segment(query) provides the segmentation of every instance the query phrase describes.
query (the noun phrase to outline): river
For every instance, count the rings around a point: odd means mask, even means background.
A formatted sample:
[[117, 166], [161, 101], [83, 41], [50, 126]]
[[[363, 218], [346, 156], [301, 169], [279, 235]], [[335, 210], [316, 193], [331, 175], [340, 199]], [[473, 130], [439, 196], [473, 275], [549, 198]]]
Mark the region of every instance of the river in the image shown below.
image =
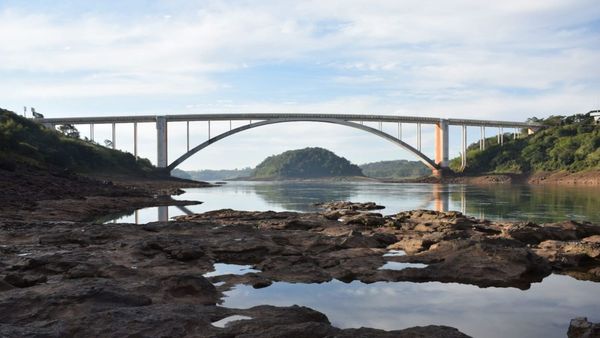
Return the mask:
[[[240, 284], [225, 293], [223, 306], [245, 308], [262, 304], [281, 305], [303, 305], [325, 313], [333, 324], [343, 328], [364, 326], [389, 330], [433, 324], [451, 326], [475, 337], [565, 337], [570, 319], [583, 316], [594, 322], [600, 321], [600, 283], [577, 280], [569, 276], [553, 274], [526, 290], [511, 288], [485, 288], [454, 283], [441, 283], [381, 282], [370, 284], [358, 282], [344, 283], [336, 280], [319, 284], [308, 284], [277, 282], [261, 290]], [[274, 182], [232, 182], [214, 188], [190, 189], [174, 198], [203, 201], [203, 204], [181, 208], [176, 207], [146, 208], [127, 215], [112, 216], [114, 222], [146, 223], [192, 212], [202, 212], [224, 208], [243, 210], [316, 211], [314, 203], [333, 200], [370, 201], [386, 206], [382, 213], [389, 214], [412, 209], [457, 210], [473, 217], [504, 221], [554, 222], [570, 219], [600, 223], [600, 194], [597, 188], [508, 185], [482, 186], [415, 184]]]
[[319, 210], [312, 204], [319, 202], [338, 200], [350, 200], [354, 202], [373, 201], [386, 207], [381, 213], [392, 214], [401, 211], [417, 209], [429, 209], [441, 211], [456, 210], [481, 219], [516, 221], [551, 222], [569, 219], [600, 223], [600, 193], [596, 187], [535, 186], [525, 185], [497, 185], [479, 186], [448, 184], [398, 184], [365, 182], [339, 183], [307, 182], [229, 182], [224, 185], [211, 188], [199, 188], [185, 189], [185, 193], [174, 198], [179, 199], [203, 201], [203, 204], [180, 208], [176, 207], [148, 208], [126, 215], [114, 215], [105, 220], [113, 220], [119, 222], [144, 223], [161, 220], [191, 212], [196, 213], [225, 208], [240, 210], [307, 211]]

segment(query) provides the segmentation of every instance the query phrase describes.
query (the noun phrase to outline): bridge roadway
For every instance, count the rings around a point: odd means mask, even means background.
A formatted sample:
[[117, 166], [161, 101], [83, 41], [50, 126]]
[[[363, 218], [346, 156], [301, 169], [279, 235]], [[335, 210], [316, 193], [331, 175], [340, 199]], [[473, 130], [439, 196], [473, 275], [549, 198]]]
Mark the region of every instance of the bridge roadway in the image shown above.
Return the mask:
[[[348, 121], [410, 123], [436, 124], [444, 118], [408, 116], [388, 115], [366, 115], [344, 114], [307, 114], [267, 113], [237, 113], [235, 114], [189, 114], [163, 115], [167, 122], [206, 121], [217, 121], [256, 120], [279, 119], [285, 118], [294, 119], [335, 119]], [[115, 116], [81, 117], [42, 118], [40, 119], [35, 119], [41, 123], [54, 125], [71, 124], [100, 124], [123, 123], [141, 123], [156, 122], [157, 115], [133, 115], [131, 116]], [[492, 127], [501, 128], [531, 128], [542, 127], [541, 125], [533, 123], [495, 120], [461, 119], [448, 118], [443, 120], [447, 120], [449, 125], [458, 125]]]
[[[433, 171], [435, 175], [440, 175], [443, 170], [448, 167], [449, 159], [449, 126], [462, 126], [462, 167], [466, 167], [467, 133], [467, 127], [480, 127], [480, 149], [485, 149], [485, 127], [498, 128], [498, 143], [503, 145], [504, 137], [503, 128], [527, 129], [530, 134], [543, 126], [533, 123], [508, 121], [425, 117], [390, 115], [321, 114], [292, 114], [253, 113], [249, 114], [202, 114], [156, 115], [109, 116], [89, 117], [35, 118], [36, 121], [53, 128], [58, 125], [69, 124], [90, 124], [90, 138], [94, 140], [94, 124], [112, 124], [112, 147], [115, 148], [116, 140], [116, 124], [125, 123], [134, 123], [134, 155], [137, 156], [137, 123], [156, 123], [157, 133], [157, 166], [168, 171], [172, 170], [192, 155], [219, 140], [242, 131], [271, 124], [289, 122], [318, 122], [338, 124], [362, 130], [386, 139], [412, 153]], [[168, 159], [168, 122], [187, 122], [187, 152], [169, 164]], [[435, 156], [433, 160], [421, 152], [421, 124], [431, 124], [435, 126]], [[190, 135], [189, 126], [192, 121], [208, 121], [208, 140], [190, 150]], [[402, 123], [416, 124], [416, 148], [410, 145], [402, 140]], [[214, 137], [210, 136], [210, 125], [211, 121], [230, 121], [230, 130]], [[398, 136], [395, 137], [383, 131], [381, 123], [398, 123]], [[231, 121], [247, 120], [250, 123], [236, 128], [232, 128]], [[379, 122], [379, 129], [364, 125], [364, 122]]]

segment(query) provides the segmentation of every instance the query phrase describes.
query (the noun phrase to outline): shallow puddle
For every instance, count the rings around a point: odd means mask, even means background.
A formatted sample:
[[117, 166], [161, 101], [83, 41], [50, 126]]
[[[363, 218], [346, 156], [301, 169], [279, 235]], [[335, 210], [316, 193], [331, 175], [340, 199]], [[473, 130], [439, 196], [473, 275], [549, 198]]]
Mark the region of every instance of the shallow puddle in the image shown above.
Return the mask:
[[576, 280], [568, 276], [551, 275], [542, 282], [532, 285], [531, 289], [525, 291], [514, 288], [480, 288], [476, 286], [451, 283], [430, 282], [426, 283], [396, 282], [382, 282], [366, 284], [357, 281], [347, 284], [336, 280], [319, 284], [298, 284], [277, 282], [266, 288], [255, 289], [250, 286], [239, 285], [225, 294], [223, 307], [246, 308], [263, 304], [282, 306], [300, 305], [310, 307], [326, 314], [334, 325], [343, 328], [371, 327], [389, 330], [434, 324], [452, 326], [471, 336], [499, 338], [512, 337], [565, 337], [571, 318], [583, 316], [594, 322], [600, 321], [600, 303], [597, 298], [600, 293], [600, 283]]
[[206, 273], [202, 276], [207, 277], [211, 277], [225, 275], [243, 275], [247, 273], [258, 273], [262, 271], [253, 269], [252, 270], [252, 266], [248, 265], [227, 264], [223, 263], [215, 263], [213, 267], [214, 271]]
[[224, 328], [229, 324], [235, 321], [252, 319], [252, 317], [245, 316], [239, 315], [233, 315], [228, 317], [227, 317], [220, 320], [212, 323], [213, 326], [221, 328]]
[[392, 262], [386, 262], [384, 265], [377, 269], [382, 270], [402, 270], [408, 268], [424, 268], [428, 266], [429, 265], [418, 263], [412, 263]]
[[405, 251], [401, 250], [389, 250], [388, 252], [383, 255], [383, 257], [389, 257], [404, 256], [406, 255]]

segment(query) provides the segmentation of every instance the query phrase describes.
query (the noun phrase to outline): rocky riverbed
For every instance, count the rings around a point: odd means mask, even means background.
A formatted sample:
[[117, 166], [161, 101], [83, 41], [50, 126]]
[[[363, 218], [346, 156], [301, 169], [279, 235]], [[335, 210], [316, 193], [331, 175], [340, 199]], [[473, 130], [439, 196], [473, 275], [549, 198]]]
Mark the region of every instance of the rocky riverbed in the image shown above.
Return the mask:
[[181, 188], [192, 187], [212, 187], [208, 183], [191, 181], [172, 178], [148, 177], [134, 177], [107, 175], [82, 176], [71, 171], [53, 168], [49, 169], [42, 169], [20, 164], [10, 170], [0, 169], [0, 220], [29, 221], [51, 220], [86, 221], [93, 220], [109, 214], [132, 212], [137, 209], [146, 207], [170, 205], [187, 205], [201, 203], [197, 201], [183, 201], [171, 199], [170, 195], [176, 195], [182, 192]]
[[[498, 223], [475, 219], [456, 212], [410, 211], [387, 216], [368, 211], [382, 208], [374, 203], [338, 202], [320, 205], [324, 211], [315, 213], [237, 211], [228, 209], [178, 217], [173, 222], [157, 222], [138, 226], [130, 224], [100, 224], [78, 221], [57, 221], [51, 216], [25, 221], [11, 218], [0, 221], [0, 336], [15, 337], [119, 337], [123, 336], [154, 337], [466, 337], [454, 328], [434, 325], [395, 331], [368, 329], [340, 329], [333, 326], [324, 314], [305, 307], [258, 306], [248, 309], [236, 309], [219, 306], [224, 293], [240, 283], [262, 289], [277, 281], [293, 282], [360, 281], [367, 283], [379, 281], [432, 281], [465, 283], [480, 286], [514, 287], [525, 289], [552, 273], [567, 274], [579, 279], [600, 281], [600, 227], [587, 223], [566, 222], [549, 224], [515, 223]], [[243, 275], [225, 274], [211, 276], [216, 263], [250, 265], [255, 271]], [[577, 332], [597, 334], [597, 326], [581, 320], [571, 322], [570, 336], [578, 337]], [[424, 267], [393, 270], [380, 268], [389, 263], [422, 263]], [[221, 327], [220, 323], [228, 318], [239, 319]], [[402, 255], [388, 255], [399, 251]]]

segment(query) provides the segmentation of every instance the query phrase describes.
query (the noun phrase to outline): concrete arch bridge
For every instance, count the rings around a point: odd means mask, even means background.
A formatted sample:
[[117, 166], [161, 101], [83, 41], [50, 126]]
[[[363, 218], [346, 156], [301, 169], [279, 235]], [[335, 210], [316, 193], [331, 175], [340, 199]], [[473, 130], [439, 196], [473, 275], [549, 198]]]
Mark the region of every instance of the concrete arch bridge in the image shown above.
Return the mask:
[[[498, 143], [502, 144], [504, 139], [504, 129], [514, 128], [514, 138], [518, 135], [521, 129], [527, 129], [530, 134], [543, 126], [533, 123], [505, 121], [462, 119], [383, 115], [314, 114], [257, 114], [207, 114], [173, 115], [117, 116], [87, 117], [43, 118], [36, 118], [35, 120], [49, 127], [54, 128], [59, 125], [70, 124], [82, 124], [90, 126], [90, 139], [94, 140], [94, 126], [98, 124], [112, 124], [112, 148], [116, 147], [116, 124], [128, 123], [133, 124], [134, 136], [134, 155], [137, 156], [137, 124], [142, 123], [155, 123], [157, 135], [157, 166], [169, 172], [193, 155], [212, 144], [222, 139], [250, 129], [268, 125], [296, 122], [316, 122], [340, 125], [362, 130], [387, 140], [409, 152], [431, 169], [435, 175], [439, 175], [448, 168], [449, 158], [449, 126], [462, 126], [462, 141], [461, 145], [462, 167], [466, 166], [467, 127], [480, 127], [480, 148], [485, 149], [485, 136], [486, 128], [497, 128]], [[168, 122], [187, 122], [187, 148], [184, 154], [170, 162], [168, 154]], [[423, 125], [435, 125], [435, 153], [433, 159], [421, 152], [421, 130]], [[190, 122], [203, 121], [207, 122], [208, 134], [208, 139], [190, 148]], [[416, 140], [412, 145], [405, 141], [402, 136], [402, 128], [407, 124], [416, 126]], [[211, 122], [229, 121], [229, 130], [217, 135], [211, 135]], [[397, 131], [396, 135], [383, 131], [383, 123], [392, 123], [397, 125]], [[233, 128], [232, 121], [247, 121], [246, 124]], [[364, 124], [369, 122], [378, 124], [378, 128]]]

